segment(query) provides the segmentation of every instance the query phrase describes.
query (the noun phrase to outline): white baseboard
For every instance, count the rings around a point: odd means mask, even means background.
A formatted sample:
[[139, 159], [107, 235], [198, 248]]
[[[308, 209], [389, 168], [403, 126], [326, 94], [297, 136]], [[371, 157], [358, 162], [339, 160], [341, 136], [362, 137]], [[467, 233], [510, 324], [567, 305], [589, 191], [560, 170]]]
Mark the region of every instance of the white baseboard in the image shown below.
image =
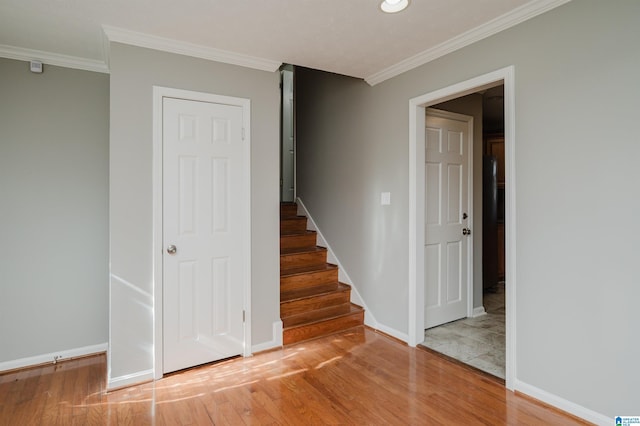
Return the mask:
[[108, 344], [105, 343], [100, 344], [65, 350], [29, 357], [8, 361], [0, 362], [0, 372], [50, 363], [61, 361], [73, 358], [102, 353], [107, 351]]
[[381, 324], [379, 324], [378, 328], [375, 329], [406, 343], [408, 343], [408, 341], [409, 337], [407, 333], [403, 333], [399, 331]]
[[484, 307], [482, 306], [479, 307], [473, 308], [472, 317], [473, 318], [479, 317], [487, 314]]
[[590, 422], [600, 425], [609, 425], [613, 424], [614, 419], [601, 414], [543, 390], [523, 382], [515, 378], [514, 383], [514, 390], [532, 397]]
[[113, 391], [122, 388], [140, 384], [142, 383], [149, 382], [154, 380], [154, 373], [152, 369], [114, 378], [108, 378], [107, 383], [107, 391]]
[[273, 322], [272, 328], [273, 332], [272, 339], [273, 340], [258, 344], [252, 346], [252, 353], [260, 352], [276, 348], [279, 348], [283, 346], [283, 327], [281, 319]]

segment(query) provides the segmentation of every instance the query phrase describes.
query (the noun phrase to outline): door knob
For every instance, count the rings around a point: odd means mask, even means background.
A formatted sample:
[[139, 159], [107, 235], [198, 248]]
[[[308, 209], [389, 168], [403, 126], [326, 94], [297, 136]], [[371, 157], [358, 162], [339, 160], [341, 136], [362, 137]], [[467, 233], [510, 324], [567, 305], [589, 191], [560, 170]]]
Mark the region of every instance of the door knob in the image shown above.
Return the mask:
[[177, 249], [175, 245], [169, 245], [167, 248], [167, 253], [172, 255], [176, 253], [177, 251]]
[[471, 230], [468, 228], [463, 228], [462, 233], [464, 235], [471, 235]]

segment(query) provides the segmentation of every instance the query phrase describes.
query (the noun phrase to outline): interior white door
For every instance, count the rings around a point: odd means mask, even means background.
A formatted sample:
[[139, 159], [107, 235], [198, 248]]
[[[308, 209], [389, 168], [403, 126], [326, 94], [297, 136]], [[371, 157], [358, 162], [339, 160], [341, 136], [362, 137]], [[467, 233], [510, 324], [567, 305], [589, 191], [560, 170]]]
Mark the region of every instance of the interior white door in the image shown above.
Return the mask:
[[469, 196], [469, 131], [467, 122], [436, 116], [427, 108], [425, 136], [425, 245], [424, 249], [425, 263], [425, 329], [462, 318], [467, 317], [468, 283], [468, 257], [469, 231], [467, 227]]
[[170, 372], [244, 353], [244, 284], [248, 246], [244, 243], [248, 231], [242, 217], [248, 210], [245, 180], [249, 174], [243, 150], [248, 149], [243, 142], [243, 111], [241, 107], [212, 103], [169, 98], [163, 98], [163, 105], [163, 342], [163, 372]]

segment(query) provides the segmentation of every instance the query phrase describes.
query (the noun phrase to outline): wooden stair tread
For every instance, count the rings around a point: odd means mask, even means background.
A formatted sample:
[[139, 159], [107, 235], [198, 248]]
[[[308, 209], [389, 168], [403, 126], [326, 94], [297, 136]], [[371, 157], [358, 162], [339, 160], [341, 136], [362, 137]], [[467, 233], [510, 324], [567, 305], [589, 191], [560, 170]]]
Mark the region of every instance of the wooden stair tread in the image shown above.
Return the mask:
[[299, 215], [296, 213], [289, 214], [285, 213], [281, 213], [280, 215], [280, 219], [283, 220], [292, 220], [290, 219], [301, 220], [302, 218], [306, 219], [306, 216]]
[[280, 297], [281, 303], [284, 303], [314, 297], [340, 292], [350, 291], [350, 286], [342, 283], [338, 283], [334, 284], [330, 284], [287, 291], [282, 291]]
[[281, 215], [280, 218], [281, 221], [300, 221], [305, 220], [306, 222], [307, 217], [295, 214], [294, 214], [292, 215]]
[[280, 222], [280, 234], [283, 235], [301, 233], [305, 231], [307, 226], [307, 218], [303, 216], [293, 216], [289, 217], [281, 217]]
[[306, 231], [299, 233], [289, 233], [280, 235], [280, 248], [283, 249], [295, 247], [312, 247], [317, 245], [317, 235], [315, 231]]
[[308, 235], [316, 235], [316, 231], [308, 230], [306, 230], [302, 232], [292, 233], [281, 234], [281, 239], [283, 238], [299, 236]]
[[286, 203], [281, 203], [280, 210], [280, 214], [283, 215], [296, 214], [297, 212], [297, 205], [294, 203], [288, 202]]
[[284, 330], [316, 324], [321, 322], [335, 319], [361, 313], [364, 311], [363, 308], [352, 303], [320, 309], [309, 312], [288, 317], [282, 318], [283, 326]]
[[329, 264], [325, 262], [311, 266], [301, 267], [300, 266], [281, 269], [280, 286], [281, 292], [310, 287], [314, 287], [322, 285], [337, 285], [339, 278], [339, 271], [337, 266]]
[[312, 247], [305, 247], [297, 248], [299, 247], [287, 248], [281, 248], [280, 253], [281, 256], [287, 256], [291, 255], [309, 253], [326, 252], [327, 250], [326, 248], [318, 246], [314, 246]]
[[364, 309], [350, 302], [351, 294], [351, 286], [338, 282], [339, 276], [338, 266], [327, 262], [327, 249], [316, 245], [318, 233], [307, 229], [307, 217], [298, 215], [298, 209], [296, 203], [281, 203], [280, 219], [280, 315], [283, 325], [283, 344], [287, 345], [331, 334], [363, 325], [364, 319]]
[[281, 269], [280, 274], [281, 278], [290, 276], [306, 274], [314, 272], [320, 272], [330, 270], [334, 270], [338, 268], [336, 265], [328, 263], [323, 263], [325, 264], [303, 267], [290, 268], [286, 269]]
[[293, 229], [281, 229], [280, 235], [281, 237], [295, 235], [302, 235], [302, 234], [307, 231], [301, 231]]

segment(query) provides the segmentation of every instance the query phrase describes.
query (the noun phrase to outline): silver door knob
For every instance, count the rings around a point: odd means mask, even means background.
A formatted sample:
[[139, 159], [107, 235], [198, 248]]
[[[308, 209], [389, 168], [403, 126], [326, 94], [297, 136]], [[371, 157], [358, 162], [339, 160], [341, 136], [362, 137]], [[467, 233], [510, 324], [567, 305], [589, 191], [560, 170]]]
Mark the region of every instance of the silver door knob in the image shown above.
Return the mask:
[[176, 253], [177, 251], [177, 249], [175, 245], [169, 245], [166, 250], [167, 250], [167, 253], [172, 255]]
[[471, 230], [468, 228], [463, 228], [462, 233], [464, 235], [471, 235]]

